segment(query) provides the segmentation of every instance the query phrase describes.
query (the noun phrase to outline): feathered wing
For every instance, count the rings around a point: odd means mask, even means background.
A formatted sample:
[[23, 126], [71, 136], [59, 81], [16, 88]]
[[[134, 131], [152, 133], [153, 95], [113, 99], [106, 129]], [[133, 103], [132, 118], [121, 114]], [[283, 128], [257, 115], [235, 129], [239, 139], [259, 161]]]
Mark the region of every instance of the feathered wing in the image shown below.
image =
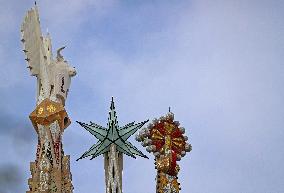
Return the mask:
[[21, 27], [21, 32], [22, 38], [21, 40], [23, 44], [23, 52], [24, 50], [26, 56], [26, 60], [28, 64], [28, 68], [30, 68], [31, 74], [37, 76], [40, 72], [40, 67], [41, 63], [43, 60], [43, 56], [42, 52], [44, 51], [43, 44], [43, 39], [40, 27], [40, 23], [39, 18], [37, 7], [35, 5], [35, 7], [28, 11], [25, 17]]

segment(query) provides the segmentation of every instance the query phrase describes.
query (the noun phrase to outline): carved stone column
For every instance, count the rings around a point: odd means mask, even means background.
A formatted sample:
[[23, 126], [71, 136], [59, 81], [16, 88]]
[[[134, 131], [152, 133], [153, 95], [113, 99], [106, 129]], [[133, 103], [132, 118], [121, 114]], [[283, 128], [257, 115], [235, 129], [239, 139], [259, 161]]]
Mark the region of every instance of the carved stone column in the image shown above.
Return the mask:
[[59, 103], [54, 102], [48, 99], [44, 99], [36, 108], [30, 115], [30, 118], [38, 135], [38, 141], [36, 158], [35, 162], [31, 162], [30, 167], [32, 176], [29, 180], [29, 186], [30, 190], [26, 193], [39, 193], [44, 192], [48, 193], [51, 192], [70, 193], [74, 190], [71, 181], [72, 179], [70, 171], [70, 157], [64, 155], [62, 144], [62, 136], [64, 129], [70, 125], [70, 121], [66, 112], [63, 106]]
[[123, 154], [118, 152], [117, 152], [115, 143], [110, 146], [110, 151], [104, 154], [104, 158], [105, 162], [104, 161], [105, 169], [105, 173], [106, 189], [106, 193], [112, 193], [113, 190], [115, 190], [115, 193], [122, 193], [122, 182], [123, 158]]

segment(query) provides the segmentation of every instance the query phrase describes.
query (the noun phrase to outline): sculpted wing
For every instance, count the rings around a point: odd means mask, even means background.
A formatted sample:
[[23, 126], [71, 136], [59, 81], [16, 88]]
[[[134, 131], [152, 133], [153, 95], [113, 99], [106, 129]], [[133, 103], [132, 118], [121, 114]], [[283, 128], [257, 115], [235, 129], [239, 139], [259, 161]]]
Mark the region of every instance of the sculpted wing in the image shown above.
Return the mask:
[[31, 73], [31, 75], [33, 75], [37, 76], [40, 72], [40, 65], [43, 60], [42, 58], [43, 56], [42, 52], [44, 51], [42, 40], [42, 33], [41, 33], [39, 17], [37, 8], [35, 5], [35, 7], [28, 11], [25, 17], [21, 27], [21, 32], [22, 38], [21, 40], [23, 44], [23, 50], [26, 56], [26, 60], [28, 64], [28, 68], [30, 69]]

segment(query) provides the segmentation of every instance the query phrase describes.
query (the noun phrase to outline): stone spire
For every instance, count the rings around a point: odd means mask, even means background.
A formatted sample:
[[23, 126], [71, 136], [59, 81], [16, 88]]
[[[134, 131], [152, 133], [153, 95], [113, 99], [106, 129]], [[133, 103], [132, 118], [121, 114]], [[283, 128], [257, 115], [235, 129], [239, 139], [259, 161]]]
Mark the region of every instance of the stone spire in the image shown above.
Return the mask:
[[71, 81], [71, 77], [75, 75], [76, 73], [75, 69], [69, 66], [67, 62], [60, 61], [59, 63], [52, 58], [52, 49], [50, 36], [43, 36], [41, 32], [38, 10], [36, 5], [27, 12], [21, 27], [22, 42], [24, 49], [23, 49], [31, 75], [36, 76], [37, 80], [37, 87], [36, 108], [29, 116], [31, 121], [38, 136], [38, 143], [37, 147], [36, 160], [30, 163], [31, 177], [28, 181], [29, 187], [28, 193], [49, 193], [53, 192], [62, 193], [69, 193], [73, 192], [73, 188], [71, 180], [70, 165], [70, 157], [63, 154], [62, 136], [64, 131], [71, 123], [67, 113], [64, 107]]
[[122, 181], [123, 159], [123, 153], [136, 159], [135, 155], [137, 155], [146, 158], [148, 157], [145, 155], [129, 142], [127, 139], [132, 135], [148, 121], [141, 122], [136, 124], [132, 122], [122, 127], [119, 128], [113, 99], [112, 97], [108, 121], [107, 128], [101, 126], [95, 123], [91, 122], [88, 124], [77, 121], [78, 123], [98, 139], [99, 141], [81, 156], [78, 160], [87, 157], [92, 156], [91, 159], [92, 159], [102, 154], [104, 155], [105, 183], [106, 183], [106, 193], [122, 193]]

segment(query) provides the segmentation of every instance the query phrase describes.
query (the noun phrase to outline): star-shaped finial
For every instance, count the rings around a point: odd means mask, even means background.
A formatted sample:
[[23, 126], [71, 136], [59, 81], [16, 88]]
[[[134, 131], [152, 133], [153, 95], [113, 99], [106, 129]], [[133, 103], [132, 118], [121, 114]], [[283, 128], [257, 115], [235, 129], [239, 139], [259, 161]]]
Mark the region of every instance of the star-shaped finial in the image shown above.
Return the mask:
[[126, 140], [145, 124], [149, 120], [135, 124], [135, 122], [129, 123], [122, 127], [119, 127], [118, 124], [115, 108], [113, 98], [112, 98], [109, 115], [108, 122], [108, 128], [103, 127], [95, 123], [91, 122], [88, 124], [76, 121], [78, 123], [98, 139], [99, 141], [95, 144], [78, 159], [77, 160], [90, 156], [92, 156], [91, 160], [96, 157], [109, 151], [111, 143], [116, 145], [116, 150], [129, 156], [136, 158], [135, 155], [142, 156], [140, 157], [149, 158], [129, 142]]

